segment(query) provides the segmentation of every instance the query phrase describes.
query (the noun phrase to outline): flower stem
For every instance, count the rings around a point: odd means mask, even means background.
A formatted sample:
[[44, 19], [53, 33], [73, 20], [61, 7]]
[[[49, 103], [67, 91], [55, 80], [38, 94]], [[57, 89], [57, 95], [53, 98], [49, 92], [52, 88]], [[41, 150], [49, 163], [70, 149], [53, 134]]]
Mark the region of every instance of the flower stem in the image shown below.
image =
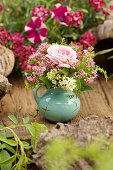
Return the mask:
[[73, 0], [70, 0], [69, 2], [69, 6], [71, 9], [72, 1]]

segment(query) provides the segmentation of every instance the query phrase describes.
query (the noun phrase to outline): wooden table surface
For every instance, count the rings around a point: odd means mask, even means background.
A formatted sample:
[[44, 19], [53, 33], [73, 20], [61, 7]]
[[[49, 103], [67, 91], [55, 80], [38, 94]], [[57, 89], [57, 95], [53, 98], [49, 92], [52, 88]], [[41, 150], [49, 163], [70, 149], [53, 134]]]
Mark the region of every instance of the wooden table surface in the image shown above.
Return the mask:
[[[8, 79], [9, 79], [10, 83], [13, 85], [9, 93], [7, 94], [1, 99], [0, 104], [0, 125], [4, 125], [7, 126], [12, 124], [12, 122], [8, 119], [8, 115], [11, 114], [15, 115], [19, 121], [19, 123], [22, 123], [22, 118], [28, 116], [30, 117], [30, 122], [36, 122], [45, 124], [48, 128], [52, 127], [55, 125], [54, 124], [44, 119], [42, 115], [40, 114], [35, 117], [36, 113], [36, 108], [37, 106], [35, 101], [33, 97], [32, 89], [26, 90], [24, 87], [24, 83], [23, 78], [15, 75], [10, 75]], [[96, 91], [87, 91], [82, 93], [80, 97], [81, 105], [80, 111], [79, 112], [77, 116], [67, 123], [71, 124], [74, 124], [80, 120], [82, 118], [84, 118], [90, 115], [98, 115], [99, 117], [108, 116], [112, 116], [113, 114], [113, 78], [109, 79], [107, 83], [106, 83], [104, 78], [101, 77], [93, 83], [92, 86], [95, 90]], [[19, 136], [24, 139], [28, 139], [30, 136], [28, 132], [25, 128], [17, 128], [16, 131]], [[42, 87], [39, 91], [39, 95], [45, 91]]]

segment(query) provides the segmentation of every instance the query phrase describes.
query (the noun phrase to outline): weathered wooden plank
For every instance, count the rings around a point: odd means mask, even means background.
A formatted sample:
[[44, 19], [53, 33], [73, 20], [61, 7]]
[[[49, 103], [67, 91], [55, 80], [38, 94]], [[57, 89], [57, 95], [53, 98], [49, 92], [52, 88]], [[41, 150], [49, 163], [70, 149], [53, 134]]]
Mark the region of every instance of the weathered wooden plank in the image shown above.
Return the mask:
[[[37, 106], [35, 101], [33, 97], [32, 89], [26, 90], [24, 87], [24, 82], [22, 78], [17, 76], [11, 75], [9, 78], [10, 83], [14, 85], [13, 86], [10, 91], [6, 96], [4, 96], [0, 102], [0, 124], [9, 125], [11, 125], [12, 121], [9, 121], [8, 116], [9, 114], [13, 114], [18, 118], [20, 123], [21, 123], [22, 118], [29, 115], [31, 122], [37, 121], [35, 122], [43, 123], [49, 128], [53, 126], [54, 124], [44, 119], [42, 115], [39, 114], [37, 117], [35, 117], [36, 113], [36, 108]], [[103, 78], [99, 78], [99, 79], [95, 81], [92, 85], [92, 86], [95, 90], [96, 91], [91, 91], [83, 92], [80, 98], [81, 102], [81, 107], [79, 113], [75, 118], [68, 122], [69, 124], [73, 124], [77, 122], [81, 119], [93, 114], [101, 117], [106, 116], [112, 116], [113, 114], [113, 79], [110, 79], [107, 84]], [[17, 134], [23, 138], [29, 138], [29, 134], [26, 130], [26, 129], [19, 128], [16, 130]], [[39, 90], [39, 95], [45, 91], [45, 89], [43, 88]]]

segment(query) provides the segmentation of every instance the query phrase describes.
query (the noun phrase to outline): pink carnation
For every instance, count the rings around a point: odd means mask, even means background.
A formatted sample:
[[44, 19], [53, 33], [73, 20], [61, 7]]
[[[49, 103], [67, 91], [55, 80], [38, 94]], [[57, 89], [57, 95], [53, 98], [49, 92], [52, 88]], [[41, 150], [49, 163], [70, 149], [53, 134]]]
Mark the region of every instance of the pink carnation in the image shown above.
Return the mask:
[[90, 2], [92, 6], [95, 11], [99, 11], [103, 9], [104, 5], [105, 4], [103, 0], [88, 0], [89, 4]]
[[72, 25], [73, 24], [73, 20], [74, 12], [73, 11], [69, 11], [65, 13], [66, 19], [66, 24], [68, 25]]
[[66, 17], [66, 21], [67, 25], [72, 25], [77, 28], [78, 27], [81, 25], [81, 21], [83, 18], [83, 12], [79, 10], [78, 9], [75, 13], [72, 11], [67, 12], [65, 13]]
[[40, 18], [41, 21], [45, 21], [46, 18], [49, 17], [50, 13], [50, 10], [46, 8], [45, 9], [43, 5], [38, 5], [40, 6], [35, 6], [37, 7], [33, 8], [32, 13], [32, 17], [36, 17]]
[[[110, 15], [110, 12], [106, 11], [107, 10], [103, 9], [103, 13], [104, 13], [106, 17]], [[113, 12], [113, 5], [110, 5], [108, 8], [108, 10]]]
[[19, 33], [14, 33], [12, 36], [12, 41], [15, 43], [19, 44], [23, 44], [24, 42], [24, 37]]
[[83, 48], [87, 48], [91, 46], [96, 43], [96, 38], [93, 34], [89, 32], [85, 32], [85, 34], [80, 37], [80, 40], [81, 44], [85, 47]]
[[72, 25], [76, 27], [79, 27], [81, 25], [81, 21], [83, 18], [83, 12], [79, 10], [77, 10], [74, 15], [73, 17], [73, 21]]
[[59, 23], [67, 26], [69, 24], [65, 22], [68, 21], [66, 19], [66, 13], [70, 11], [70, 8], [66, 6], [64, 6], [60, 4], [56, 4], [55, 6], [54, 4], [54, 10], [50, 11], [52, 12], [52, 18], [56, 19]]
[[25, 59], [21, 61], [19, 65], [21, 69], [26, 70], [32, 70], [32, 66], [31, 65], [27, 65], [28, 61], [29, 60]]
[[53, 45], [51, 46], [47, 49], [47, 53], [49, 53], [45, 56], [50, 59], [53, 63], [58, 65], [58, 67], [64, 67], [69, 68], [74, 65], [75, 65], [78, 60], [77, 61], [77, 56], [75, 51], [70, 47], [65, 46], [61, 45]]
[[28, 40], [35, 44], [36, 44], [43, 41], [46, 37], [47, 28], [45, 24], [39, 19], [41, 18], [33, 17], [32, 16], [32, 20], [25, 26], [25, 31], [28, 37]]
[[0, 5], [0, 12], [1, 12], [3, 8], [1, 2]]

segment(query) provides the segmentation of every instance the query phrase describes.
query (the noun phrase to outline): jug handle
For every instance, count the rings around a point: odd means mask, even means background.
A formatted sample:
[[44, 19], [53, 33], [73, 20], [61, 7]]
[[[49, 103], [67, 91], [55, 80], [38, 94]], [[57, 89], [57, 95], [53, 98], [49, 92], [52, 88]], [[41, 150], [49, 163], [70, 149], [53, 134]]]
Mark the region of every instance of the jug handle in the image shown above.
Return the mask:
[[33, 90], [33, 94], [34, 98], [38, 105], [39, 98], [37, 94], [37, 92], [41, 86], [40, 85], [38, 86], [37, 84], [36, 86]]

